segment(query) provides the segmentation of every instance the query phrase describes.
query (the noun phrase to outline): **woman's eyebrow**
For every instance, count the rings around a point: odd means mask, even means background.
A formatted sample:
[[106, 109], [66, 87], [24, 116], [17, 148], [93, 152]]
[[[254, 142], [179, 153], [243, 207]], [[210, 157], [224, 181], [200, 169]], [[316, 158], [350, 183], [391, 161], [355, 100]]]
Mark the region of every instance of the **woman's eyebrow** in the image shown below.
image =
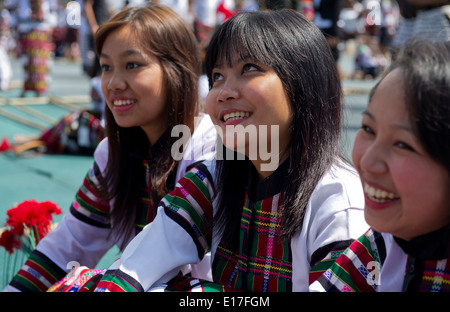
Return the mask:
[[[390, 125], [390, 128], [397, 129], [409, 132], [413, 134], [415, 134], [414, 130], [413, 129], [410, 125], [406, 125], [401, 123], [397, 123]], [[375, 117], [367, 110], [364, 110], [362, 114], [367, 116], [369, 118], [374, 121], [376, 121]]]
[[370, 118], [370, 119], [375, 120], [375, 118], [367, 109], [363, 111], [362, 114], [363, 115], [365, 115]]
[[[120, 56], [123, 57], [135, 55], [139, 55], [143, 54], [139, 51], [134, 49], [129, 49], [120, 53]], [[109, 58], [109, 55], [103, 52], [101, 52], [99, 57], [102, 58]]]

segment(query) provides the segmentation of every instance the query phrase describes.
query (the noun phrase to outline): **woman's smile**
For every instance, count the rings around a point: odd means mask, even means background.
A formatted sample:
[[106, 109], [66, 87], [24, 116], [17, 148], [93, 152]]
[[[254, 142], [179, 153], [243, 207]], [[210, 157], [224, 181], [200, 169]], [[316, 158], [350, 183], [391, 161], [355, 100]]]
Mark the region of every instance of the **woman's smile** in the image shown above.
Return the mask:
[[247, 111], [231, 110], [226, 110], [220, 114], [220, 119], [224, 124], [225, 125], [235, 125], [240, 123], [250, 117], [251, 113]]

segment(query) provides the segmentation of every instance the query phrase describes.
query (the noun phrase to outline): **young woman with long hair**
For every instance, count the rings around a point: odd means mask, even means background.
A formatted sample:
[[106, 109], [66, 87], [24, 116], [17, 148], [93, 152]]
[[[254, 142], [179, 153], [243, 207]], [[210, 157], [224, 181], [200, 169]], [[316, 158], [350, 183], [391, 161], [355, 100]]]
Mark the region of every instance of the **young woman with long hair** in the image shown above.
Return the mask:
[[[216, 132], [208, 116], [199, 112], [199, 98], [198, 85], [201, 72], [201, 57], [197, 42], [191, 28], [184, 20], [168, 7], [151, 4], [147, 7], [123, 9], [100, 27], [95, 36], [96, 48], [102, 70], [102, 91], [106, 101], [105, 116], [107, 138], [99, 144], [94, 154], [95, 161], [85, 178], [70, 209], [56, 228], [41, 241], [24, 266], [13, 279], [6, 290], [43, 291], [65, 275], [68, 262], [94, 267], [103, 255], [116, 243], [122, 251], [130, 240], [155, 218], [158, 201], [174, 187], [177, 179], [183, 176], [188, 166], [194, 162], [208, 157], [214, 151]], [[173, 157], [172, 148], [179, 140], [183, 140], [184, 151], [183, 158]], [[189, 130], [185, 137], [173, 136], [172, 131], [177, 125]], [[195, 144], [188, 145], [189, 137]]]

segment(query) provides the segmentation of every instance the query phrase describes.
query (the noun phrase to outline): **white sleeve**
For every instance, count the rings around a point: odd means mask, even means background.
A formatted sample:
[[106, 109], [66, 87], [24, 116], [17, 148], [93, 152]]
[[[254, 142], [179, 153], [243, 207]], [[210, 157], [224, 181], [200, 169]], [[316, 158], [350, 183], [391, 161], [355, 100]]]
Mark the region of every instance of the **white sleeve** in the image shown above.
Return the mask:
[[55, 229], [50, 232], [38, 245], [36, 249], [44, 254], [49, 258], [57, 265], [68, 272], [74, 266], [85, 266], [94, 268], [103, 256], [115, 243], [109, 238], [110, 228], [101, 228], [87, 224], [74, 217], [71, 213], [67, 213]]
[[[67, 212], [63, 217], [57, 227], [53, 230], [38, 244], [37, 249], [51, 259], [56, 264], [64, 270], [70, 270], [73, 264], [79, 263], [80, 265], [94, 268], [103, 255], [115, 244], [110, 234], [110, 227], [101, 227], [89, 224], [75, 217], [71, 212]], [[105, 169], [108, 158], [108, 139], [103, 139], [99, 144], [94, 153], [94, 159], [102, 173]]]
[[316, 187], [311, 197], [306, 210], [302, 229], [291, 241], [293, 257], [293, 291], [308, 291], [309, 283], [309, 273], [312, 265], [311, 260], [313, 253], [321, 247], [331, 244], [358, 238], [361, 235], [369, 228], [364, 218], [364, 197], [362, 188], [358, 175], [353, 171], [351, 172], [345, 169], [333, 167], [333, 169], [322, 178]]
[[147, 225], [128, 245], [124, 251], [120, 259], [115, 262], [107, 271], [113, 271], [118, 269], [130, 276], [141, 285], [144, 291], [148, 291], [157, 286], [168, 282], [180, 272], [186, 265], [199, 262], [199, 258], [196, 246], [191, 237], [181, 226], [166, 215], [164, 208], [160, 206], [154, 221]]

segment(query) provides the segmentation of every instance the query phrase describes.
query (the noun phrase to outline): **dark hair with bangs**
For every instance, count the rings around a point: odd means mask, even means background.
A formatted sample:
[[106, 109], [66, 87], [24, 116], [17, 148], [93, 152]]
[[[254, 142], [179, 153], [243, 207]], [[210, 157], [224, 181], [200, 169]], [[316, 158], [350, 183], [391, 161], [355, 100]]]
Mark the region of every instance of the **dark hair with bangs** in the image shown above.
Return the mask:
[[[206, 54], [205, 65], [210, 87], [212, 86], [212, 72], [214, 67], [222, 62], [227, 62], [230, 66], [234, 55], [269, 65], [279, 77], [292, 106], [294, 114], [291, 127], [292, 137], [288, 152], [290, 164], [284, 188], [284, 203], [281, 213], [283, 225], [283, 238], [290, 239], [294, 233], [301, 229], [305, 209], [310, 197], [318, 182], [340, 155], [339, 151], [342, 104], [342, 96], [339, 75], [330, 49], [325, 38], [319, 29], [302, 15], [290, 10], [276, 10], [278, 11], [242, 13], [228, 20], [218, 28], [211, 41]], [[218, 210], [216, 214], [215, 227], [231, 245], [237, 244], [240, 220], [247, 182], [245, 172], [249, 172], [252, 164], [247, 158], [245, 161], [217, 160], [217, 170]]]
[[450, 42], [432, 42], [425, 39], [413, 38], [405, 43], [399, 50], [394, 60], [382, 78], [371, 91], [370, 99], [384, 77], [395, 69], [399, 69], [403, 80], [406, 108], [415, 131], [426, 151], [439, 163], [445, 166], [450, 174], [450, 50]]
[[[194, 118], [198, 112], [199, 102], [198, 83], [201, 72], [201, 58], [199, 46], [191, 28], [181, 17], [168, 7], [155, 4], [149, 4], [145, 7], [135, 7], [123, 9], [99, 28], [95, 36], [95, 54], [100, 55], [104, 42], [111, 33], [123, 27], [130, 27], [146, 52], [157, 56], [162, 68], [166, 92], [165, 96], [167, 104], [168, 122], [164, 145], [161, 155], [151, 165], [152, 191], [154, 210], [163, 196], [174, 187], [175, 172], [178, 162], [171, 157], [171, 147], [178, 138], [169, 136], [173, 126], [181, 124], [188, 126], [192, 133], [194, 126]], [[105, 171], [105, 175], [100, 184], [104, 200], [110, 200], [114, 198], [114, 206], [111, 213], [114, 234], [120, 237], [128, 233], [133, 233], [129, 230], [134, 226], [136, 209], [140, 199], [140, 193], [146, 186], [145, 170], [142, 157], [149, 157], [150, 143], [143, 130], [139, 127], [122, 128], [116, 122], [110, 109], [105, 105], [106, 132], [108, 139], [109, 147], [108, 162]], [[124, 237], [123, 244], [127, 244], [127, 237]]]

